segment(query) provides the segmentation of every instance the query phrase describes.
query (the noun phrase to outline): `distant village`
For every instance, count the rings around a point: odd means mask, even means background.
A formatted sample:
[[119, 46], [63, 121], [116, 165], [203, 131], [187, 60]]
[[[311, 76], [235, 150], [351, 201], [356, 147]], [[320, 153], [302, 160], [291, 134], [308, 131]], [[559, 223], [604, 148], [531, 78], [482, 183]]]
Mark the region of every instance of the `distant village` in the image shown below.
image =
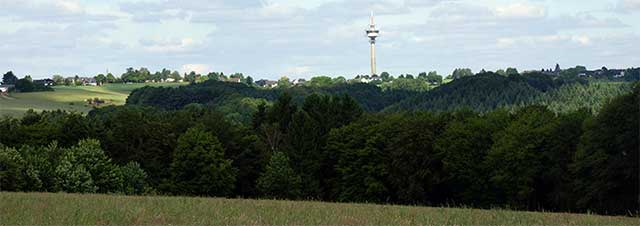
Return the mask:
[[[606, 77], [621, 78], [625, 76], [627, 69], [609, 69], [605, 67], [595, 70], [587, 70], [586, 68], [579, 66], [575, 68], [578, 77], [588, 78], [589, 77]], [[540, 71], [544, 74], [555, 76], [560, 76], [563, 71], [557, 63], [555, 69], [543, 69]]]
[[[34, 87], [48, 87], [56, 85], [79, 86], [100, 86], [106, 83], [155, 83], [164, 82], [168, 83], [179, 82], [183, 82], [196, 83], [208, 80], [213, 80], [248, 84], [259, 87], [266, 88], [275, 88], [281, 86], [288, 86], [313, 85], [318, 82], [331, 83], [372, 83], [376, 84], [391, 83], [400, 79], [422, 79], [427, 85], [436, 86], [442, 83], [443, 76], [438, 75], [435, 71], [428, 73], [424, 72], [415, 77], [410, 74], [403, 74], [395, 77], [386, 72], [381, 73], [381, 75], [358, 75], [351, 79], [345, 79], [344, 77], [332, 78], [325, 76], [315, 77], [309, 80], [301, 78], [291, 80], [287, 77], [283, 77], [278, 80], [261, 79], [256, 81], [250, 76], [245, 77], [242, 73], [237, 73], [226, 76], [222, 73], [212, 72], [206, 75], [203, 75], [192, 72], [181, 76], [178, 72], [164, 69], [160, 72], [153, 74], [144, 68], [137, 70], [130, 68], [122, 76], [116, 77], [110, 73], [102, 74], [92, 77], [82, 77], [78, 76], [70, 77], [63, 77], [55, 74], [52, 78], [32, 80], [29, 75], [22, 79], [7, 79], [3, 78], [2, 84], [0, 86], [0, 92], [5, 94], [11, 91], [21, 91], [20, 89], [16, 89], [20, 80], [29, 80]], [[538, 72], [552, 76], [560, 76], [567, 73], [577, 77], [588, 78], [601, 78], [605, 77], [610, 78], [623, 78], [629, 69], [609, 69], [605, 67], [594, 70], [588, 70], [582, 66], [577, 66], [573, 68], [561, 69], [560, 65], [556, 64], [555, 68], [543, 69], [539, 71], [524, 71], [527, 72]], [[466, 76], [473, 75], [470, 69], [456, 69], [453, 73], [445, 78], [450, 80]], [[499, 70], [494, 73], [508, 75], [510, 69], [518, 73], [516, 69], [511, 68], [506, 70]], [[9, 77], [14, 76], [12, 72], [8, 72], [5, 77], [10, 73]], [[480, 73], [487, 72], [483, 69]]]

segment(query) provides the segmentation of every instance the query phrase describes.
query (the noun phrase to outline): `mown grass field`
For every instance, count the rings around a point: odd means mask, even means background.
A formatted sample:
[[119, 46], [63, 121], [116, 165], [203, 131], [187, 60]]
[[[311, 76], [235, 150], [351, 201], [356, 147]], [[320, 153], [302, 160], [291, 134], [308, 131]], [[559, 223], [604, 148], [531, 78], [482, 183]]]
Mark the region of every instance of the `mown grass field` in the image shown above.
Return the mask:
[[362, 204], [341, 204], [316, 202], [230, 199], [209, 198], [163, 197], [132, 197], [122, 196], [38, 193], [0, 193], [0, 225], [183, 225], [640, 225], [640, 218], [620, 217], [558, 213], [519, 212], [502, 210], [488, 210], [399, 206]]
[[131, 91], [148, 85], [153, 86], [178, 86], [184, 84], [178, 83], [144, 83], [142, 84], [109, 84], [102, 86], [55, 86], [53, 92], [14, 93], [7, 97], [0, 95], [0, 116], [5, 115], [20, 117], [29, 109], [33, 109], [37, 111], [48, 110], [55, 110], [59, 109], [86, 113], [93, 108], [85, 102], [89, 99], [97, 98], [108, 101], [108, 104], [119, 105], [123, 105]]

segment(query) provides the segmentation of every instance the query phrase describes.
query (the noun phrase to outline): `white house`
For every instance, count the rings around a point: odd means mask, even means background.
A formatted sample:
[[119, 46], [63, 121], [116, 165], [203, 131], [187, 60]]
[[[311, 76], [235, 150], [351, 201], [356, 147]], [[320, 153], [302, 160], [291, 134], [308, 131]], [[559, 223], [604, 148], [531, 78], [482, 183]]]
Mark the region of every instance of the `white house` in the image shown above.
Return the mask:
[[15, 87], [15, 85], [0, 85], [0, 93], [7, 93]]
[[241, 82], [241, 78], [237, 77], [233, 78], [226, 79], [228, 80], [226, 81], [231, 82], [240, 83]]
[[621, 78], [625, 76], [625, 71], [621, 71], [617, 72], [615, 75], [614, 73], [614, 78]]
[[306, 79], [302, 78], [297, 79], [293, 80], [292, 84], [295, 85], [304, 85], [306, 83]]

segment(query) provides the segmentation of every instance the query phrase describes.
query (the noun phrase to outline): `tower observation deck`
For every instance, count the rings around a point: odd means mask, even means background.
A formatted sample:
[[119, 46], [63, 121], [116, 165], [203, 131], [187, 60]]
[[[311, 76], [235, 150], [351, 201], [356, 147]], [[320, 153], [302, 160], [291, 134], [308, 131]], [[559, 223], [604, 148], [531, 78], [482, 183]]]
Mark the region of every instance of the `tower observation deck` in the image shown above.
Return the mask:
[[376, 60], [375, 47], [376, 39], [379, 35], [379, 31], [376, 27], [374, 19], [374, 15], [373, 12], [371, 12], [369, 28], [366, 30], [366, 34], [369, 39], [369, 40], [371, 47], [371, 75], [377, 75], [376, 70]]

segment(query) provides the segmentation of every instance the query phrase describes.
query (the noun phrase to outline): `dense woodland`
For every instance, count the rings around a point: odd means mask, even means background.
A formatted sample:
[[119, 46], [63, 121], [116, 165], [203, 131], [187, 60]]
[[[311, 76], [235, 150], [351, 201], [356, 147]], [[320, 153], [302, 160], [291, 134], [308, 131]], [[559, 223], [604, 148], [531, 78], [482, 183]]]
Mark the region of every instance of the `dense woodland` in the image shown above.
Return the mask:
[[325, 87], [293, 87], [286, 89], [257, 89], [244, 84], [208, 81], [177, 88], [142, 88], [132, 93], [125, 106], [98, 108], [85, 115], [60, 111], [38, 113], [31, 111], [19, 119], [4, 117], [0, 124], [0, 189], [4, 191], [28, 191], [178, 195], [301, 199], [349, 202], [366, 202], [487, 208], [502, 207], [525, 210], [544, 210], [636, 215], [639, 208], [639, 172], [640, 85], [557, 78], [541, 75], [516, 75], [506, 76], [486, 73], [475, 76], [466, 76], [427, 92], [382, 89], [370, 84], [347, 84]]
[[289, 93], [296, 103], [300, 104], [306, 96], [313, 94], [346, 94], [356, 99], [365, 110], [373, 112], [380, 111], [394, 103], [416, 94], [418, 92], [403, 90], [394, 90], [384, 91], [376, 85], [362, 83], [346, 84], [346, 83], [327, 86], [298, 86], [281, 89], [261, 89], [240, 83], [230, 83], [211, 80], [204, 82], [175, 88], [165, 87], [146, 87], [139, 89], [133, 91], [127, 100], [127, 104], [134, 105], [153, 106], [168, 110], [175, 109], [179, 109], [187, 105], [194, 103], [213, 105], [218, 105], [235, 98], [250, 98], [259, 100], [272, 102], [284, 93]]
[[419, 93], [388, 107], [386, 111], [417, 110], [442, 111], [458, 110], [466, 108], [482, 112], [490, 111], [499, 108], [505, 108], [514, 109], [535, 104], [548, 106], [556, 112], [567, 112], [587, 108], [596, 111], [609, 99], [621, 94], [631, 91], [631, 83], [625, 82], [613, 82], [600, 80], [579, 78], [566, 78], [556, 77], [539, 73], [529, 73], [520, 75], [504, 76], [492, 73], [485, 73], [455, 80], [448, 84], [443, 85], [428, 92]]
[[[297, 104], [301, 104], [305, 96], [313, 94], [346, 94], [354, 98], [366, 112], [390, 112], [424, 110], [439, 112], [467, 109], [481, 112], [485, 112], [500, 108], [515, 109], [535, 104], [548, 106], [555, 112], [567, 112], [587, 108], [597, 112], [605, 102], [614, 97], [629, 92], [632, 84], [623, 80], [613, 81], [606, 79], [580, 78], [576, 76], [553, 76], [536, 72], [510, 75], [487, 72], [473, 76], [464, 76], [447, 83], [426, 91], [420, 91], [416, 88], [404, 87], [389, 88], [383, 84], [369, 83], [328, 83], [324, 85], [309, 85], [270, 89], [262, 89], [242, 83], [229, 83], [211, 80], [177, 88], [147, 87], [136, 90], [128, 98], [127, 103], [133, 105], [153, 106], [168, 110], [179, 109], [191, 103], [197, 103], [216, 106], [227, 105], [245, 106], [244, 112], [256, 111], [259, 102], [272, 102], [284, 92], [290, 93]], [[408, 74], [393, 80], [394, 84], [405, 84], [409, 81], [423, 81], [418, 78], [407, 79]], [[631, 71], [637, 74], [640, 79], [640, 68]], [[241, 121], [250, 120], [245, 116]]]

